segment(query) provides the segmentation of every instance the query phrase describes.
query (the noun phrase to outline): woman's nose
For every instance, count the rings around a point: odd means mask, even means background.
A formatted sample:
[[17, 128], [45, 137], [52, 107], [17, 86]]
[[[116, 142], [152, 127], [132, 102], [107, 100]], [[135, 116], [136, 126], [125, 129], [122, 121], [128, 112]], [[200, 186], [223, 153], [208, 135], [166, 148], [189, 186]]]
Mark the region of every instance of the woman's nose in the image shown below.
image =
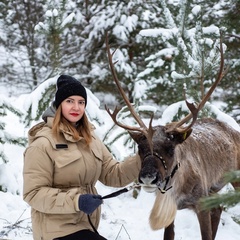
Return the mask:
[[74, 104], [73, 108], [77, 110], [79, 110], [79, 108], [80, 108], [78, 103], [74, 103]]

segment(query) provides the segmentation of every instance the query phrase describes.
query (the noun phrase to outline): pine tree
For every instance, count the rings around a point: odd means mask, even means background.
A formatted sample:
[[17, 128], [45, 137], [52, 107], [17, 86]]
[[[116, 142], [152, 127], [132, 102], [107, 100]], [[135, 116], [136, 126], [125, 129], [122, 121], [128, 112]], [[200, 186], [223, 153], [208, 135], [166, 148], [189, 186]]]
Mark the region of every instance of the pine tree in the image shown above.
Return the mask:
[[51, 103], [54, 99], [54, 94], [56, 90], [56, 83], [58, 75], [56, 76], [48, 79], [42, 83], [33, 91], [29, 94], [28, 100], [25, 104], [25, 107], [27, 110], [23, 117], [23, 121], [27, 128], [32, 122], [33, 121], [37, 121], [42, 120], [41, 117], [43, 113]]
[[[208, 210], [212, 208], [216, 208], [216, 207], [220, 206], [225, 210], [232, 207], [236, 206], [240, 201], [240, 189], [239, 187], [234, 190], [235, 189], [231, 188], [226, 192], [219, 194], [220, 193], [216, 194], [201, 199], [200, 202], [202, 208]], [[240, 184], [240, 171], [238, 170], [239, 171], [234, 171], [230, 172], [225, 175], [225, 179], [226, 184], [231, 183], [236, 183]], [[236, 223], [240, 224], [240, 215], [236, 213], [233, 217], [233, 219]]]
[[48, 74], [44, 80], [54, 76], [59, 73], [66, 71], [70, 68], [69, 64], [72, 60], [70, 57], [71, 52], [77, 53], [79, 50], [74, 47], [73, 33], [71, 33], [72, 29], [72, 25], [75, 20], [75, 14], [69, 2], [65, 0], [59, 1], [46, 1], [45, 8], [46, 9], [43, 15], [42, 19], [35, 27], [36, 34], [40, 39], [38, 48], [41, 50], [42, 61], [46, 61], [44, 62], [48, 65], [45, 65]]
[[[198, 101], [214, 79], [218, 69], [218, 51], [216, 47], [218, 45], [221, 21], [215, 6], [220, 1], [203, 2], [182, 0], [178, 3], [166, 1], [153, 1], [142, 4], [142, 1], [113, 1], [107, 0], [97, 1], [60, 1], [40, 0], [32, 3], [5, 1], [3, 6], [7, 10], [0, 14], [6, 34], [11, 40], [5, 45], [9, 52], [13, 53], [15, 49], [27, 49], [28, 56], [24, 55], [24, 59], [35, 59], [23, 61], [29, 63], [24, 70], [20, 68], [9, 58], [11, 62], [7, 66], [1, 68], [3, 79], [24, 79], [31, 90], [35, 88], [51, 76], [55, 76], [59, 73], [67, 73], [77, 78], [100, 98], [103, 108], [105, 103], [101, 96], [108, 94], [114, 95], [114, 103], [106, 103], [112, 107], [116, 104], [123, 105], [121, 97], [117, 94], [108, 65], [105, 42], [107, 32], [109, 36], [109, 43], [112, 49], [118, 48], [114, 58], [119, 61], [115, 66], [123, 88], [130, 100], [137, 106], [145, 103], [155, 107], [156, 117], [160, 117], [164, 108], [173, 103], [183, 99], [183, 77], [188, 87], [188, 94]], [[46, 106], [53, 100], [54, 89], [52, 84], [40, 100], [35, 118], [30, 117], [33, 108], [28, 111], [28, 122], [39, 119]], [[158, 37], [146, 36], [146, 32], [154, 32], [150, 29], [159, 29]], [[17, 28], [17, 39], [12, 38], [14, 27]], [[238, 99], [237, 88], [235, 88], [234, 100]], [[224, 7], [229, 6], [223, 2], [220, 6]], [[232, 109], [237, 110], [237, 105], [232, 105]], [[144, 110], [144, 117], [150, 118]], [[23, 25], [27, 16], [27, 26]], [[213, 97], [219, 101], [218, 94]], [[216, 28], [211, 24], [216, 22]], [[11, 9], [14, 14], [9, 15]], [[226, 99], [221, 95], [221, 100]], [[11, 72], [10, 76], [5, 72]]]
[[222, 25], [226, 27], [227, 31], [225, 38], [225, 41], [228, 49], [227, 54], [227, 63], [229, 66], [229, 72], [227, 76], [228, 80], [224, 82], [224, 87], [225, 91], [222, 93], [221, 98], [226, 104], [224, 111], [230, 114], [240, 123], [240, 110], [239, 112], [240, 104], [240, 63], [239, 53], [240, 45], [240, 25], [239, 27], [240, 1], [238, 0], [232, 0], [227, 3], [225, 9], [225, 13], [222, 19]]
[[[184, 99], [183, 83], [187, 85], [187, 93], [197, 102], [201, 99], [210, 84], [211, 85], [214, 80], [219, 68], [219, 52], [218, 48], [221, 29], [216, 26], [203, 26], [203, 10], [200, 5], [195, 5], [190, 1], [182, 0], [178, 6], [173, 6], [165, 1], [161, 1], [162, 7], [162, 13], [165, 18], [165, 28], [159, 28], [157, 33], [154, 36], [160, 38], [164, 47], [152, 55], [148, 57], [149, 61], [147, 70], [141, 74], [151, 78], [152, 83], [148, 95], [152, 98], [160, 105], [165, 106]], [[156, 69], [161, 69], [162, 73], [160, 77], [143, 74], [150, 71], [154, 73], [158, 71]], [[151, 36], [150, 30], [142, 31], [142, 34], [146, 37]], [[158, 96], [160, 92], [161, 97]]]
[[[39, 69], [43, 63], [39, 63], [39, 58], [37, 50], [37, 40], [34, 27], [39, 21], [41, 14], [43, 10], [44, 0], [32, 1], [9, 0], [9, 1], [1, 1], [1, 13], [0, 17], [1, 23], [1, 45], [4, 46], [4, 57], [0, 67], [0, 73], [1, 81], [13, 86], [17, 85], [18, 92], [24, 92], [27, 90], [31, 89], [39, 84], [40, 74]], [[14, 90], [13, 94], [16, 94]]]
[[[220, 205], [226, 209], [234, 206], [240, 203], [240, 188], [238, 188], [235, 190], [232, 189], [225, 193], [219, 194], [215, 194], [211, 196], [201, 199], [201, 203], [203, 208], [205, 209], [209, 209], [217, 207]], [[239, 184], [240, 182], [240, 171], [233, 171], [228, 173], [226, 173], [224, 181], [225, 179], [226, 184], [234, 182]]]
[[[0, 99], [0, 133], [1, 131], [0, 138], [0, 173], [2, 173], [2, 168], [3, 170], [7, 163], [8, 165], [8, 159], [5, 153], [4, 152], [4, 145], [8, 143], [10, 144], [22, 146], [26, 146], [26, 140], [24, 137], [20, 137], [14, 136], [8, 133], [5, 128], [6, 126], [6, 121], [5, 119], [7, 115], [10, 112], [19, 117], [21, 117], [23, 114], [18, 110], [4, 98], [2, 96]], [[0, 191], [7, 191], [7, 187], [5, 183], [0, 182]]]

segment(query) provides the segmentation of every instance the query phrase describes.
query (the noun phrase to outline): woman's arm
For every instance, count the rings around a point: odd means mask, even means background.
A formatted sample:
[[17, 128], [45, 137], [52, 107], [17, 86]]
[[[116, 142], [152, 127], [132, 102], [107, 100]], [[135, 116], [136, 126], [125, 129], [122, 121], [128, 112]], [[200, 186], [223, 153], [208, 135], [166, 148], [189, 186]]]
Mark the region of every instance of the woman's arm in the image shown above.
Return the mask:
[[26, 149], [24, 154], [24, 158], [23, 179], [24, 182], [23, 187], [23, 199], [32, 207], [37, 210], [41, 212], [48, 213], [55, 213], [59, 214], [74, 213], [79, 210], [78, 206], [79, 188], [72, 188], [68, 190], [64, 191], [58, 188], [53, 188], [53, 181], [54, 167], [53, 162], [50, 158], [45, 151], [35, 146], [31, 146]]
[[134, 180], [138, 178], [138, 176], [140, 169], [141, 164], [140, 159], [141, 158], [137, 155], [127, 157], [125, 160], [120, 162], [113, 158], [112, 154], [111, 154], [103, 143], [101, 145], [103, 159], [102, 171], [101, 175], [99, 179], [103, 184], [114, 187], [122, 187], [127, 185], [134, 181]]

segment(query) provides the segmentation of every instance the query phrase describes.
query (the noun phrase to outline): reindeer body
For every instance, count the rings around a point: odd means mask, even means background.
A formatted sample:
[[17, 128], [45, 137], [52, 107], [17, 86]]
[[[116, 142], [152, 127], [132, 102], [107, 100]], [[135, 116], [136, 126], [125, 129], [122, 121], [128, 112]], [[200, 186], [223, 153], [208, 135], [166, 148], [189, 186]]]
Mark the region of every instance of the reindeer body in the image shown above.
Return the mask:
[[[119, 126], [127, 130], [138, 145], [138, 151], [142, 164], [139, 176], [139, 181], [147, 192], [157, 192], [155, 202], [150, 217], [150, 224], [153, 229], [165, 228], [164, 236], [164, 240], [174, 240], [174, 220], [177, 209], [182, 209], [186, 208], [194, 210], [196, 212], [201, 230], [202, 240], [214, 240], [215, 238], [222, 210], [220, 207], [209, 211], [202, 211], [199, 205], [199, 199], [209, 195], [218, 191], [224, 186], [223, 177], [226, 172], [240, 169], [240, 133], [224, 123], [217, 120], [209, 119], [204, 119], [197, 121], [198, 112], [202, 109], [221, 80], [225, 76], [227, 69], [224, 70], [224, 60], [222, 39], [220, 37], [220, 68], [216, 79], [198, 104], [190, 103], [185, 99], [186, 104], [190, 111], [190, 113], [182, 119], [175, 123], [171, 123], [165, 126], [160, 126], [152, 127], [153, 115], [150, 120], [149, 127], [146, 126], [130, 102], [122, 88], [118, 79], [114, 66], [112, 57], [115, 51], [111, 54], [107, 36], [106, 36], [106, 45], [110, 68], [117, 87], [132, 115], [140, 127], [125, 125], [117, 120], [117, 116], [121, 108], [116, 108], [112, 114], [106, 106], [106, 109], [114, 122]], [[182, 126], [191, 119], [191, 123], [184, 127]]]
[[[176, 175], [175, 179], [173, 179], [173, 185], [176, 189], [176, 197], [178, 209], [190, 208], [191, 204], [196, 205], [196, 200], [203, 196], [208, 194], [210, 189], [215, 192], [221, 189], [223, 186], [222, 178], [224, 173], [235, 169], [239, 169], [240, 161], [240, 133], [236, 131], [229, 126], [216, 120], [206, 119], [204, 121], [198, 122], [194, 125], [192, 133], [183, 143], [176, 146], [175, 153], [175, 161], [179, 161], [181, 165]], [[194, 196], [195, 199], [190, 199]], [[183, 199], [179, 198], [180, 195]]]
[[[206, 211], [201, 211], [199, 205], [199, 198], [207, 196], [211, 193], [219, 191], [224, 185], [223, 176], [226, 172], [233, 170], [240, 169], [240, 133], [224, 123], [217, 120], [209, 119], [204, 119], [196, 122], [187, 136], [177, 132], [167, 132], [167, 126], [160, 126], [154, 127], [153, 144], [153, 154], [146, 154], [150, 153], [149, 144], [143, 134], [139, 133], [130, 132], [130, 134], [137, 143], [139, 150], [139, 154], [142, 160], [142, 167], [140, 172], [139, 179], [146, 191], [153, 192], [155, 189], [157, 193], [155, 202], [150, 217], [150, 225], [154, 230], [165, 228], [165, 240], [170, 240], [174, 239], [174, 232], [173, 223], [177, 209], [182, 209], [186, 208], [191, 209], [196, 212], [199, 220], [203, 240], [214, 240], [221, 214], [221, 208], [214, 209], [210, 212]], [[180, 162], [180, 166], [168, 183], [168, 187], [173, 187], [164, 193], [157, 189], [162, 189], [166, 181], [166, 177], [170, 176], [174, 168]]]

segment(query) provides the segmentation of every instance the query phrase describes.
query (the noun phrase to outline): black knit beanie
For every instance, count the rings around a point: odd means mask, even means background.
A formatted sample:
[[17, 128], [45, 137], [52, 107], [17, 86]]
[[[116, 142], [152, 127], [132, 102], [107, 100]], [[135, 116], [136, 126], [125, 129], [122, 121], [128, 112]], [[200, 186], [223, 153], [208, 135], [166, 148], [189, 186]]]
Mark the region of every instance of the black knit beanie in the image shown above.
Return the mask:
[[82, 85], [79, 81], [72, 77], [67, 75], [61, 75], [57, 80], [57, 90], [55, 96], [55, 105], [57, 109], [62, 102], [62, 101], [69, 97], [74, 95], [81, 96], [85, 99], [85, 107], [87, 104], [87, 96], [85, 88]]

